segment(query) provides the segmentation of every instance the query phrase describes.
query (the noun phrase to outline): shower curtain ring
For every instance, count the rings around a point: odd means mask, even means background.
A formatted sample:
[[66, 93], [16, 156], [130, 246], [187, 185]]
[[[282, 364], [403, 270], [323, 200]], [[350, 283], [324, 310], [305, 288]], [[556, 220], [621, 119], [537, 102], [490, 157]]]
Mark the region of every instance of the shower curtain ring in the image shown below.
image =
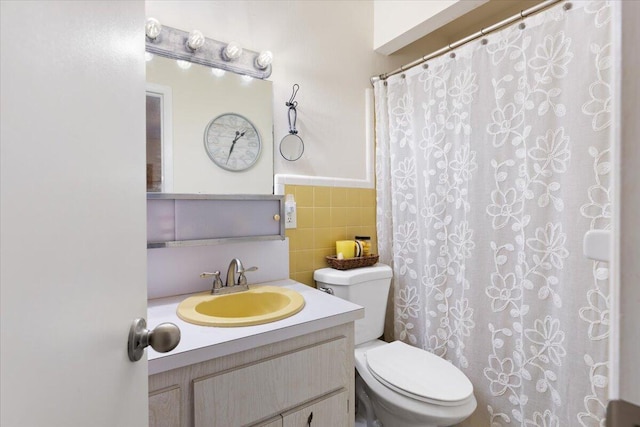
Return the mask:
[[523, 13], [523, 10], [520, 11], [520, 16], [522, 21], [518, 26], [518, 28], [522, 30], [526, 28], [526, 24], [524, 23], [524, 19], [525, 17]]

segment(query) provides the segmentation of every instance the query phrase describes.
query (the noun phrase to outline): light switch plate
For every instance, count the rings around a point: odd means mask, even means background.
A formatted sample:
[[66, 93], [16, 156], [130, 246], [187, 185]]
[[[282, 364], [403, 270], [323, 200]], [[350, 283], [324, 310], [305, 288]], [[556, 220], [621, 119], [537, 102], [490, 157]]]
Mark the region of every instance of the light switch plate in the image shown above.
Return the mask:
[[297, 228], [297, 211], [295, 203], [285, 203], [285, 229], [293, 229]]

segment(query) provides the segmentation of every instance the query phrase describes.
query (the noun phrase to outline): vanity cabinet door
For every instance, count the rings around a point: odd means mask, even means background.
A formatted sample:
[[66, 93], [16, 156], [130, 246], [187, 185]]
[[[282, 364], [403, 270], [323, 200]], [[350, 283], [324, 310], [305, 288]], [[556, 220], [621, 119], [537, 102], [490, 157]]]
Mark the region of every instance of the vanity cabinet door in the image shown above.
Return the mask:
[[180, 388], [176, 386], [168, 389], [164, 389], [149, 394], [149, 427], [180, 427], [181, 411], [181, 392]]
[[348, 392], [346, 390], [333, 394], [328, 397], [320, 399], [308, 405], [290, 412], [283, 414], [283, 427], [324, 427], [328, 426], [335, 427], [347, 427], [349, 422], [348, 417]]
[[[274, 415], [337, 390], [344, 390], [348, 385], [351, 368], [351, 359], [347, 357], [347, 341], [344, 336], [320, 344], [307, 347], [259, 362], [202, 378], [198, 378], [193, 381], [194, 400], [194, 427], [228, 427], [232, 425], [247, 425], [272, 414]], [[323, 424], [327, 426], [336, 427], [343, 424]]]

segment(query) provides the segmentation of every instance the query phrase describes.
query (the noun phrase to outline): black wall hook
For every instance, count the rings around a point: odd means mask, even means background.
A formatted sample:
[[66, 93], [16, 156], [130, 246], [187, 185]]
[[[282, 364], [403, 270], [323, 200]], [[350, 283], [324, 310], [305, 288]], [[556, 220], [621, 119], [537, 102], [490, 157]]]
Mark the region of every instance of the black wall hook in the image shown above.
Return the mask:
[[289, 101], [284, 104], [289, 108], [288, 113], [289, 129], [289, 133], [294, 135], [298, 133], [296, 126], [297, 116], [297, 112], [296, 107], [297, 109], [298, 102], [294, 100], [297, 93], [299, 89], [299, 85], [294, 83], [292, 90], [292, 94]]

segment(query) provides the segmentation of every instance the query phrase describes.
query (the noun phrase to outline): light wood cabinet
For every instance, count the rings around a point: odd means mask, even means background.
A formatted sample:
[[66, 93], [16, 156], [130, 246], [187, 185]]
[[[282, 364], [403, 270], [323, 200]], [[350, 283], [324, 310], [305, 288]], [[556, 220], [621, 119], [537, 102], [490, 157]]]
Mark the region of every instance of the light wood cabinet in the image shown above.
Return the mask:
[[181, 405], [181, 392], [178, 386], [156, 391], [149, 394], [149, 425], [156, 427], [180, 427]]
[[347, 391], [341, 391], [315, 401], [309, 404], [283, 414], [283, 427], [308, 427], [345, 426], [349, 426], [347, 403], [348, 405]]
[[[150, 427], [243, 427], [307, 427], [309, 415], [313, 413], [311, 426], [349, 427], [354, 423], [353, 405], [354, 396], [353, 322], [309, 334], [185, 367], [149, 376], [150, 404]], [[174, 413], [170, 408], [176, 408]]]

